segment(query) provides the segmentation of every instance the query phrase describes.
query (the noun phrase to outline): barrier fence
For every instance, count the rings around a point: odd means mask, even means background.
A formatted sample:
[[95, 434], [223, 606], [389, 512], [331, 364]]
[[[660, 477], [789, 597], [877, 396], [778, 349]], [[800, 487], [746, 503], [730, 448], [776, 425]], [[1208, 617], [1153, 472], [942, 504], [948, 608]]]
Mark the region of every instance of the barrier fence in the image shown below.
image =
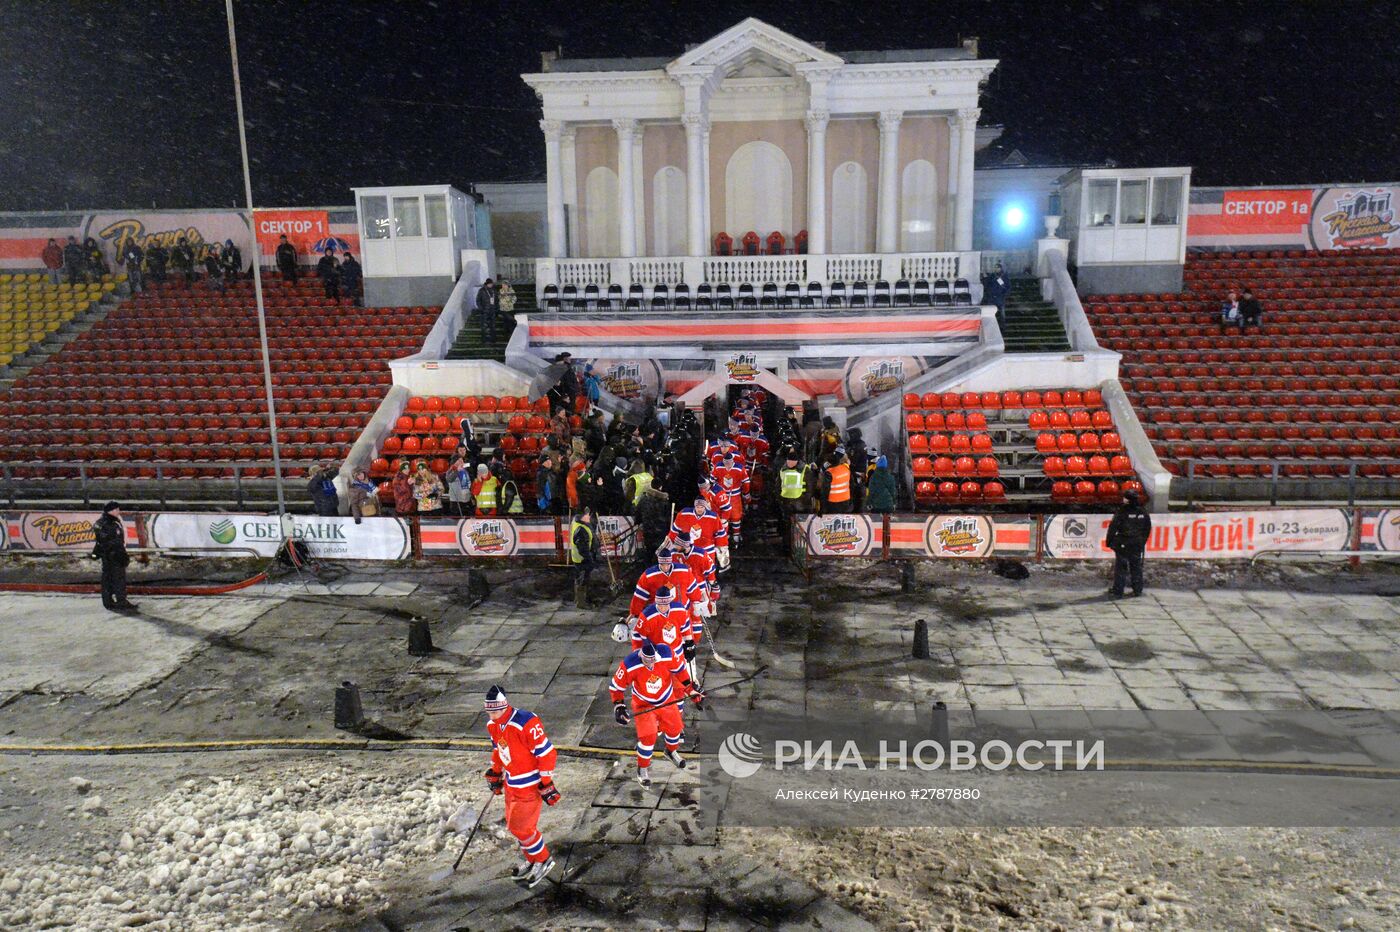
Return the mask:
[[[1113, 555], [1104, 542], [1111, 514], [1077, 514], [1008, 516], [976, 514], [800, 515], [793, 518], [794, 558], [806, 569], [816, 560], [850, 558], [906, 560], [955, 558], [1108, 559]], [[1288, 553], [1400, 552], [1400, 509], [1316, 508], [1155, 514], [1146, 556], [1153, 559], [1250, 559], [1260, 552]], [[332, 559], [400, 560], [412, 557], [526, 558], [567, 559], [570, 520], [562, 517], [366, 518], [358, 524], [350, 517], [290, 516], [292, 537], [307, 544], [313, 556]], [[124, 515], [128, 546], [244, 556], [250, 551], [270, 558], [283, 543], [283, 525], [275, 514], [153, 512]], [[4, 511], [0, 551], [90, 551], [95, 541], [92, 526], [98, 511]], [[638, 547], [635, 523], [628, 517], [603, 516], [598, 525], [604, 556], [633, 557]]]

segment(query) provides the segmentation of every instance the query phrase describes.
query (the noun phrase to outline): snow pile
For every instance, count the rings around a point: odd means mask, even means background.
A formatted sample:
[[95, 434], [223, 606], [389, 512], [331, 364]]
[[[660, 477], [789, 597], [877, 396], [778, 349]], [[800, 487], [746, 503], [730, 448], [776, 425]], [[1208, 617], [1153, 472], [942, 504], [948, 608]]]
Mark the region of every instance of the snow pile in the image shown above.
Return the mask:
[[[147, 924], [149, 928], [198, 929], [281, 927], [294, 911], [321, 908], [352, 909], [376, 897], [375, 886], [402, 873], [410, 862], [427, 858], [444, 848], [443, 822], [462, 804], [461, 780], [445, 770], [360, 773], [332, 761], [302, 764], [249, 776], [187, 781], [123, 825], [118, 819], [102, 820], [101, 797], [92, 793], [73, 817], [83, 820], [85, 855], [66, 865], [31, 854], [28, 862], [5, 866], [0, 876], [0, 927], [75, 925], [91, 929]], [[72, 789], [87, 795], [90, 787], [73, 784]], [[92, 830], [110, 820], [110, 831]]]

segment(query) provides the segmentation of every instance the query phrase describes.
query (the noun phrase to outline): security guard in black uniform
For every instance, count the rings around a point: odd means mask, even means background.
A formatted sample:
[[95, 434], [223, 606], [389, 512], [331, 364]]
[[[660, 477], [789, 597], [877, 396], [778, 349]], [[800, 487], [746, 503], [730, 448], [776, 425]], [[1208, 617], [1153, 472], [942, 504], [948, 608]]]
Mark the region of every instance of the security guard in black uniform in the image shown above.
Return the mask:
[[1115, 553], [1113, 582], [1110, 594], [1115, 598], [1123, 598], [1125, 586], [1130, 578], [1134, 597], [1141, 596], [1144, 588], [1143, 573], [1143, 562], [1146, 544], [1150, 536], [1152, 525], [1151, 518], [1144, 508], [1137, 492], [1129, 491], [1124, 494], [1124, 502], [1110, 523], [1107, 532], [1106, 543]]
[[104, 506], [102, 515], [94, 524], [95, 542], [92, 557], [102, 561], [101, 591], [103, 604], [108, 610], [120, 612], [136, 612], [138, 607], [126, 599], [126, 570], [129, 560], [125, 544], [125, 532], [120, 506], [116, 501], [110, 501]]

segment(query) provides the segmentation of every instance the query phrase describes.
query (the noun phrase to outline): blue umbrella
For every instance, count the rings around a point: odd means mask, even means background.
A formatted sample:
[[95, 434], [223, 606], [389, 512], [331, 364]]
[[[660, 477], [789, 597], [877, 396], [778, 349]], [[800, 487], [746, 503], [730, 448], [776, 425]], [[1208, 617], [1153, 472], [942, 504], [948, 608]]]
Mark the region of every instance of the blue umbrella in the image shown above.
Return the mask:
[[350, 251], [350, 245], [345, 239], [334, 236], [319, 239], [313, 246], [314, 251], [318, 253], [324, 253], [331, 251], [344, 253]]

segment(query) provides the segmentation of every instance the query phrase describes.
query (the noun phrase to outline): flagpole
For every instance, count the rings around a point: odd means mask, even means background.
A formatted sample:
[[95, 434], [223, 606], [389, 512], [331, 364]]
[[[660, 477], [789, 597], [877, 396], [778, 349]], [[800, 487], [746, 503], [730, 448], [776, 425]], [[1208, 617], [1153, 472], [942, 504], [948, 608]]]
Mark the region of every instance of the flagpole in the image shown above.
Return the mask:
[[[261, 276], [261, 249], [254, 234], [253, 267], [256, 306], [266, 402], [276, 487], [277, 508], [279, 516], [286, 513], [283, 475], [267, 331], [265, 306]], [[242, 166], [249, 229], [255, 231], [253, 211], [254, 207], [243, 107], [234, 18], [233, 0], [225, 0]]]

